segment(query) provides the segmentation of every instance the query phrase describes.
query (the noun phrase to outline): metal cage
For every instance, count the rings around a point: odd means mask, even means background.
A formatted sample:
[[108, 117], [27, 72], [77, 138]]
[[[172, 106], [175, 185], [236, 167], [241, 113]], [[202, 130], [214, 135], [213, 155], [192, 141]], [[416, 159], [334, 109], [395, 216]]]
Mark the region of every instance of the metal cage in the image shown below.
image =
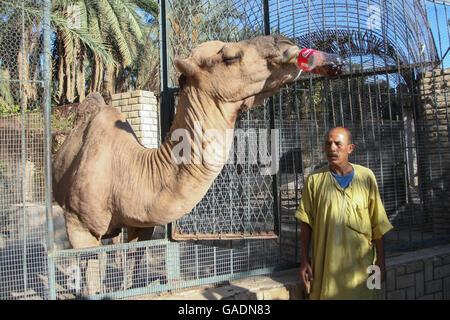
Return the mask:
[[[447, 55], [450, 36], [447, 3], [443, 1], [398, 0], [313, 0], [303, 1], [281, 0], [247, 1], [160, 0], [160, 92], [162, 136], [168, 132], [177, 98], [178, 76], [173, 66], [173, 58], [185, 55], [199, 43], [209, 40], [237, 41], [258, 35], [281, 33], [291, 38], [299, 45], [340, 54], [348, 61], [344, 74], [334, 81], [308, 75], [283, 88], [263, 105], [241, 114], [235, 135], [234, 158], [242, 160], [228, 163], [205, 197], [191, 213], [160, 232], [158, 239], [144, 242], [109, 245], [81, 250], [67, 249], [64, 242], [65, 228], [60, 208], [51, 202], [51, 135], [50, 121], [52, 28], [50, 1], [2, 1], [0, 5], [0, 164], [0, 299], [70, 299], [83, 297], [93, 299], [116, 298], [169, 291], [196, 285], [218, 283], [249, 276], [263, 274], [298, 265], [300, 256], [300, 227], [294, 218], [305, 179], [313, 170], [324, 163], [322, 140], [326, 131], [337, 124], [351, 128], [356, 148], [350, 161], [369, 167], [375, 174], [384, 204], [395, 229], [385, 237], [388, 251], [417, 248], [449, 240], [449, 142], [448, 79], [450, 72]], [[275, 154], [276, 175], [261, 174], [264, 164], [255, 152], [261, 143], [269, 147], [265, 155]]]

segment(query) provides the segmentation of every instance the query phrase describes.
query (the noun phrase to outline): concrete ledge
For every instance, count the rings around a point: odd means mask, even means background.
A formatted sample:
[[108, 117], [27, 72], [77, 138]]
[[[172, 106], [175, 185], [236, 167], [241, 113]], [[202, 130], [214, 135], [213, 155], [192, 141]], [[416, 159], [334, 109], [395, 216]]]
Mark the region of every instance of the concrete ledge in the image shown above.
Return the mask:
[[147, 295], [136, 297], [130, 297], [125, 299], [134, 300], [304, 300], [305, 296], [303, 287], [300, 283], [298, 268], [279, 272], [268, 275], [256, 276], [232, 281], [228, 284], [215, 287], [210, 285], [206, 286], [191, 288], [174, 292], [157, 295]]
[[386, 257], [386, 265], [387, 269], [391, 268], [395, 266], [406, 264], [414, 261], [421, 260], [426, 260], [438, 256], [450, 254], [450, 245], [443, 245], [441, 246], [432, 247], [420, 249], [413, 251], [391, 254]]
[[[378, 291], [379, 299], [395, 300], [450, 299], [450, 245], [442, 245], [406, 252], [388, 254], [386, 258], [387, 270], [386, 281], [382, 283], [382, 288]], [[300, 283], [299, 268], [292, 269], [267, 275], [257, 276], [235, 280], [227, 284], [209, 285], [189, 288], [173, 292], [131, 297], [125, 299], [138, 300], [146, 299], [157, 300], [306, 300], [304, 286]]]

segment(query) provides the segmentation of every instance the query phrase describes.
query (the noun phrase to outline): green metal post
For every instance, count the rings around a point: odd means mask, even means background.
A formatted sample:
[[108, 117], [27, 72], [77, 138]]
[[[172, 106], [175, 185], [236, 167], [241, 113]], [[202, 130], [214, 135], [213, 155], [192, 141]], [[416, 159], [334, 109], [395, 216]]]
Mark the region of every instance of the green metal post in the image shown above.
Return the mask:
[[[274, 199], [274, 203], [273, 207], [274, 213], [274, 231], [280, 238], [281, 234], [280, 230], [281, 226], [281, 220], [279, 208], [280, 202], [279, 204], [278, 183], [278, 173], [276, 173], [271, 177], [273, 177], [272, 184], [272, 191]], [[264, 31], [265, 35], [270, 35], [271, 31], [270, 30], [270, 22], [269, 1], [267, 0], [263, 0], [264, 14]], [[271, 133], [275, 126], [275, 117], [274, 98], [270, 97], [268, 100], [268, 105], [270, 120], [270, 125]], [[278, 161], [278, 159], [274, 159], [272, 156], [272, 161]], [[270, 143], [273, 143], [272, 138]]]
[[44, 95], [43, 99], [44, 105], [44, 140], [45, 174], [45, 190], [46, 196], [45, 200], [46, 206], [47, 241], [48, 261], [48, 272], [49, 294], [49, 299], [56, 300], [55, 267], [53, 254], [54, 250], [54, 236], [52, 208], [52, 184], [51, 161], [51, 91], [51, 26], [50, 22], [51, 8], [51, 0], [43, 0], [43, 47], [44, 53], [43, 58], [44, 64]]

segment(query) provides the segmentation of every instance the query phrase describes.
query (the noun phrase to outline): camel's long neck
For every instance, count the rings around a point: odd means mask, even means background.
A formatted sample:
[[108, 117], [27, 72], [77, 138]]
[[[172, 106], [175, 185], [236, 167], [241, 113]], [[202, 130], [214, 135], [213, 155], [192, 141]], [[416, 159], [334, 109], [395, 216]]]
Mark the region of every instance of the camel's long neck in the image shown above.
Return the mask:
[[[172, 126], [164, 142], [157, 153], [170, 153], [172, 162], [176, 165], [176, 171], [181, 172], [184, 170], [190, 172], [193, 170], [198, 171], [207, 176], [215, 176], [219, 173], [226, 161], [226, 155], [222, 153], [228, 154], [231, 145], [233, 132], [237, 116], [237, 112], [230, 108], [229, 112], [227, 108], [206, 96], [200, 94], [193, 88], [190, 87], [181, 93]], [[167, 159], [166, 154], [163, 158]]]
[[214, 100], [199, 94], [193, 88], [187, 88], [181, 94], [172, 126], [161, 147], [151, 154], [150, 160], [151, 172], [157, 189], [159, 198], [154, 200], [162, 203], [169, 202], [164, 209], [170, 214], [174, 215], [170, 220], [178, 218], [183, 214], [188, 212], [200, 201], [222, 169], [227, 160], [233, 138], [233, 131], [238, 112], [231, 107], [218, 105]]

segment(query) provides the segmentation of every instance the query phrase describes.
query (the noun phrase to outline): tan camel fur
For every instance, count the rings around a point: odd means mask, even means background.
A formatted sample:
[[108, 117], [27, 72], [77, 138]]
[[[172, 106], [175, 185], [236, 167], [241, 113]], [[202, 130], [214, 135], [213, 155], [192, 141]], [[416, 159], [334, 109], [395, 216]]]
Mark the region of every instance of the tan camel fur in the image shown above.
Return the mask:
[[[129, 241], [150, 239], [154, 226], [165, 225], [189, 213], [204, 196], [224, 165], [230, 146], [230, 139], [220, 139], [216, 137], [203, 137], [200, 151], [192, 145], [192, 155], [181, 154], [187, 158], [202, 155], [203, 161], [177, 164], [172, 156], [178, 140], [172, 141], [171, 136], [175, 129], [183, 128], [193, 136], [196, 124], [201, 124], [202, 133], [212, 128], [224, 135], [234, 128], [239, 112], [253, 107], [275, 93], [285, 84], [296, 79], [300, 73], [295, 59], [300, 50], [293, 42], [282, 36], [275, 35], [258, 37], [235, 43], [212, 41], [201, 44], [185, 59], [175, 59], [175, 65], [182, 74], [180, 78], [181, 91], [172, 127], [161, 147], [157, 149], [148, 149], [139, 144], [124, 115], [114, 108], [106, 105], [99, 94], [91, 94], [80, 104], [75, 125], [56, 155], [53, 165], [53, 185], [54, 197], [64, 210], [69, 240], [73, 248], [85, 248], [99, 245], [101, 239], [117, 235], [122, 227], [128, 227]], [[211, 163], [203, 160], [208, 156], [219, 158], [219, 162]]]

